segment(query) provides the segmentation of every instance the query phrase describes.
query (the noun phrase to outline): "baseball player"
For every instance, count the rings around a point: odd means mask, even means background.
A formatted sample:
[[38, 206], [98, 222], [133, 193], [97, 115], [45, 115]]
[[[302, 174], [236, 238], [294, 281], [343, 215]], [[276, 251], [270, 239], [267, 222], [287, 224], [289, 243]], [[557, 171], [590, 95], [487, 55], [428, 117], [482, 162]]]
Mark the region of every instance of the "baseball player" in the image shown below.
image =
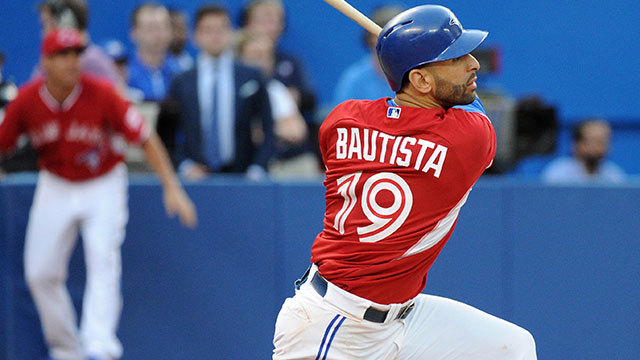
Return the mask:
[[328, 115], [319, 132], [321, 150], [326, 167], [326, 210], [323, 230], [313, 242], [310, 269], [297, 283], [296, 295], [284, 301], [275, 326], [273, 359], [418, 359], [527, 360], [536, 359], [535, 343], [529, 331], [457, 301], [421, 293], [425, 286], [429, 269], [451, 235], [459, 213], [476, 181], [491, 163], [496, 151], [496, 139], [493, 127], [476, 95], [476, 74], [480, 63], [469, 53], [484, 41], [488, 32], [476, 30], [465, 30], [452, 12], [443, 6], [423, 5], [404, 11], [388, 22], [377, 39], [377, 56], [395, 97], [376, 100], [349, 100], [339, 105]]
[[[164, 205], [169, 216], [177, 213], [183, 225], [194, 227], [197, 221], [194, 207], [176, 177], [165, 150], [157, 135], [146, 124], [141, 114], [129, 103], [121, 98], [111, 85], [81, 73], [79, 57], [86, 45], [80, 33], [73, 29], [59, 29], [46, 34], [42, 46], [42, 64], [46, 75], [25, 85], [7, 109], [6, 117], [0, 124], [0, 151], [6, 152], [14, 146], [19, 135], [26, 132], [39, 155], [40, 172], [26, 232], [25, 254], [25, 277], [39, 314], [50, 357], [54, 359], [118, 359], [122, 353], [122, 347], [115, 334], [122, 304], [120, 290], [121, 261], [120, 248], [125, 236], [125, 227], [128, 218], [127, 201], [127, 171], [122, 158], [127, 143], [141, 144], [150, 163], [159, 176], [164, 190]], [[79, 230], [83, 233], [87, 279], [80, 330], [77, 329], [74, 310], [65, 284], [69, 259]]]

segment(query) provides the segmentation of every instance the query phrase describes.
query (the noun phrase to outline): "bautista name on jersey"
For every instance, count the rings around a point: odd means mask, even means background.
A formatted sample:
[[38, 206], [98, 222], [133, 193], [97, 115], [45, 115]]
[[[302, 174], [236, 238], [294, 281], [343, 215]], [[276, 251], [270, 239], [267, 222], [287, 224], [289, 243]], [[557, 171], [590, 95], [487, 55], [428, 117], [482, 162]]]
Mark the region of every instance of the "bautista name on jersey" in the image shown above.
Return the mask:
[[317, 264], [320, 272], [325, 278], [346, 291], [380, 304], [402, 303], [414, 297], [425, 288], [428, 270], [451, 235], [460, 211], [473, 185], [491, 163], [495, 153], [496, 139], [494, 130], [479, 100], [467, 106], [448, 109], [435, 108], [429, 109], [396, 106], [390, 99], [373, 100], [351, 100], [338, 105], [324, 121], [319, 132], [319, 142], [326, 169], [326, 210], [323, 230], [314, 241], [311, 261]]
[[336, 143], [336, 159], [356, 159], [384, 163], [406, 167], [412, 166], [416, 170], [426, 173], [431, 169], [434, 177], [439, 178], [447, 153], [447, 147], [430, 141], [409, 136], [393, 136], [377, 130], [361, 129], [356, 127], [346, 128], [340, 127], [336, 129], [338, 136]]

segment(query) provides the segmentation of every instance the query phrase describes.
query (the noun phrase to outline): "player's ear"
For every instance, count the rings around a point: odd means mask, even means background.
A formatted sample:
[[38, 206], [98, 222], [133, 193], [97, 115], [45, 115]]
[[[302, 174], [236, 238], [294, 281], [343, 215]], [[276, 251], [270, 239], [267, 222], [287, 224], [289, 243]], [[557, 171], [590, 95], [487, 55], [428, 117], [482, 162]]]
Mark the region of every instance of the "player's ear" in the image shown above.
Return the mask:
[[425, 94], [430, 92], [433, 88], [434, 79], [432, 75], [429, 71], [424, 68], [415, 68], [410, 71], [408, 75], [408, 79], [411, 85], [418, 91]]

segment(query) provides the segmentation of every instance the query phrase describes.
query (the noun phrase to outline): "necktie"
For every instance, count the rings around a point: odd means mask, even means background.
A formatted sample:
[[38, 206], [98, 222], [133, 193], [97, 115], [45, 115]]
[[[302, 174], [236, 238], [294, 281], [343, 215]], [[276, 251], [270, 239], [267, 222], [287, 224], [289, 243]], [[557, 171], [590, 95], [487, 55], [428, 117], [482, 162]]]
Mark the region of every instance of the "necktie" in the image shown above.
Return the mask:
[[221, 164], [219, 144], [218, 109], [218, 89], [219, 75], [217, 69], [218, 64], [216, 62], [213, 68], [213, 75], [212, 104], [211, 109], [210, 124], [208, 128], [207, 135], [205, 143], [207, 159], [209, 167], [214, 171], [219, 170]]

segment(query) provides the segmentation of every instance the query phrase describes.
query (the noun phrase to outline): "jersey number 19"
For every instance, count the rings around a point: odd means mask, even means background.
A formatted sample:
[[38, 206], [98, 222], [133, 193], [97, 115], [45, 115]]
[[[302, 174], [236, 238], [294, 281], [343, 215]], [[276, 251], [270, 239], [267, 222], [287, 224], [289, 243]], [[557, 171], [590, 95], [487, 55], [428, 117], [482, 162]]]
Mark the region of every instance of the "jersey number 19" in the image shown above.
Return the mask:
[[[377, 242], [384, 239], [392, 234], [400, 228], [407, 218], [413, 205], [413, 197], [410, 187], [404, 179], [395, 173], [384, 172], [373, 175], [365, 181], [360, 200], [356, 193], [356, 188], [363, 172], [358, 172], [346, 175], [337, 180], [338, 192], [344, 199], [343, 208], [335, 215], [334, 228], [344, 235], [346, 221], [359, 199], [364, 214], [371, 223], [370, 225], [357, 227], [360, 242]], [[391, 204], [381, 204], [378, 200], [378, 193], [387, 190], [392, 196]]]

